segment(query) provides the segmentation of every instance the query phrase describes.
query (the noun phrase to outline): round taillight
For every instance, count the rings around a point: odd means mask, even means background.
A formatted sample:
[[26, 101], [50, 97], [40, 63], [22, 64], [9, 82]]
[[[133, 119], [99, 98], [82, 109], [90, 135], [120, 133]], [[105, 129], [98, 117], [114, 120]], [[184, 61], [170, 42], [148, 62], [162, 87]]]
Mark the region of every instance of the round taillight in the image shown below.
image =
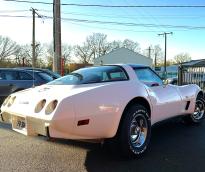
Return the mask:
[[48, 115], [52, 113], [55, 109], [58, 103], [58, 101], [56, 100], [54, 100], [50, 102], [47, 106], [45, 110], [45, 114]]
[[11, 97], [8, 102], [8, 107], [10, 107], [14, 102], [16, 98], [16, 96], [12, 97]]
[[46, 103], [46, 100], [44, 99], [40, 101], [39, 101], [36, 106], [34, 111], [36, 112], [34, 113], [39, 113], [44, 107]]
[[2, 105], [5, 106], [8, 102], [11, 97], [12, 96], [8, 96], [4, 101]]

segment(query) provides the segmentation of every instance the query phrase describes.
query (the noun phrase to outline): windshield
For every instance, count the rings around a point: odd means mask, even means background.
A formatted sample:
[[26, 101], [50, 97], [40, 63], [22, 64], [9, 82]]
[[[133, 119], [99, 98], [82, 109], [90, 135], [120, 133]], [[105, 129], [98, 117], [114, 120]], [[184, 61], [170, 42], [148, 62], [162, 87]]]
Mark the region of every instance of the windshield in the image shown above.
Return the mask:
[[127, 80], [128, 78], [125, 72], [121, 67], [117, 66], [101, 66], [99, 67], [95, 67], [83, 68], [75, 71], [71, 73], [70, 74], [55, 80], [49, 83], [49, 85], [71, 85], [86, 84], [97, 83], [115, 81], [120, 81]]
[[48, 82], [52, 81], [54, 79], [46, 73], [42, 72], [38, 72], [38, 75], [43, 79]]

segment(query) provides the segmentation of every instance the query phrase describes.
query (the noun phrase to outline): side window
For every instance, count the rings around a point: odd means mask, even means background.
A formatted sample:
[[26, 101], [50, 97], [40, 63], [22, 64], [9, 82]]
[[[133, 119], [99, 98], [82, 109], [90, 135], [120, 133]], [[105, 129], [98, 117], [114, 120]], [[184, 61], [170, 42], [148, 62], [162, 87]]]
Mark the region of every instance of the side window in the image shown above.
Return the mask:
[[102, 72], [102, 81], [108, 81], [109, 79], [107, 73], [108, 72]]
[[126, 74], [119, 68], [117, 68], [117, 69], [105, 71], [101, 71], [97, 73], [96, 71], [97, 76], [98, 74], [101, 78], [101, 81], [117, 81], [126, 80], [127, 78]]
[[17, 80], [17, 73], [14, 71], [1, 71], [0, 75], [0, 79], [5, 80]]
[[158, 86], [163, 85], [163, 83], [161, 79], [149, 68], [137, 68], [139, 69], [135, 69], [135, 72], [139, 80], [146, 84], [148, 86]]
[[115, 72], [111, 73], [110, 74], [111, 79], [124, 79], [126, 77], [124, 73], [120, 71], [119, 72]]
[[33, 79], [31, 75], [30, 75], [25, 72], [19, 72], [19, 80], [32, 80]]
[[109, 74], [108, 74], [110, 78], [110, 80], [114, 80], [112, 81], [117, 80], [115, 81], [120, 80], [126, 80], [127, 78], [125, 74], [122, 70], [120, 70], [116, 71], [109, 72]]
[[0, 72], [0, 80], [6, 80], [6, 77], [5, 72], [1, 71]]

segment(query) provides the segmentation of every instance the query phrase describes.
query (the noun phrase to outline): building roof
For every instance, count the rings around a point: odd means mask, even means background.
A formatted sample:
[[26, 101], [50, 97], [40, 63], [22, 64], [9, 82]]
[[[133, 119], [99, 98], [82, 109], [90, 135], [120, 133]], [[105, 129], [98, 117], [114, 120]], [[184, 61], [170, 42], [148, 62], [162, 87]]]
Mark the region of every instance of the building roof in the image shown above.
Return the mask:
[[182, 63], [182, 66], [188, 67], [189, 66], [193, 66], [198, 67], [205, 66], [205, 59], [200, 59], [198, 60], [190, 60], [192, 61]]
[[108, 53], [104, 55], [97, 58], [96, 57], [96, 61], [97, 59], [101, 59], [106, 56], [113, 55], [111, 54], [116, 53], [122, 51], [127, 51], [136, 55], [136, 56], [140, 56], [144, 58], [146, 58], [152, 60], [152, 59], [148, 57], [133, 51], [134, 50], [131, 50], [127, 48], [122, 47], [122, 48], [115, 49]]

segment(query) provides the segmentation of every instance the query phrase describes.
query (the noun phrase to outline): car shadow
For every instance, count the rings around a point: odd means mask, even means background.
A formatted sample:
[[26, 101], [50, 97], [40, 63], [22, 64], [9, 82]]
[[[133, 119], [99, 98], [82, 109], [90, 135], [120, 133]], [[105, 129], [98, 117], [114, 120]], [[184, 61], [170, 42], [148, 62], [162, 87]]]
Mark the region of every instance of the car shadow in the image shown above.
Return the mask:
[[203, 124], [198, 127], [196, 126], [188, 126], [183, 124], [177, 120], [166, 122], [162, 123], [164, 124], [157, 125], [152, 128], [152, 135], [151, 142], [147, 151], [141, 158], [137, 159], [128, 160], [120, 156], [118, 153], [114, 154], [103, 149], [92, 149], [88, 151], [86, 159], [85, 164], [87, 171], [92, 172], [99, 171], [97, 172], [114, 171], [120, 172], [123, 171], [134, 171], [132, 172], [141, 171], [160, 171], [164, 172], [183, 171], [200, 171], [205, 168], [204, 159], [205, 161], [205, 139], [202, 130], [205, 131], [205, 125]]
[[[205, 168], [205, 139], [204, 135], [205, 127], [205, 122], [199, 125], [189, 125], [185, 124], [179, 119], [173, 119], [157, 124], [152, 127], [152, 135], [150, 144], [147, 150], [143, 156], [137, 159], [127, 159], [121, 156], [119, 152], [111, 151], [103, 146], [103, 147], [99, 144], [88, 143], [84, 142], [60, 139], [48, 140], [53, 141], [57, 144], [70, 145], [87, 149], [87, 153], [84, 164], [88, 172], [97, 172], [113, 171], [122, 172], [126, 171], [133, 172], [140, 171], [165, 172], [163, 171], [170, 172], [177, 171], [181, 172], [186, 171], [201, 171]], [[42, 139], [46, 139], [43, 136]]]
[[[88, 172], [96, 172], [115, 171], [119, 172], [123, 171], [128, 171], [133, 172], [140, 171], [165, 172], [181, 171], [180, 172], [187, 171], [202, 171], [205, 167], [205, 139], [204, 135], [205, 127], [205, 122], [199, 125], [186, 125], [179, 120], [174, 119], [156, 125], [152, 127], [152, 135], [150, 144], [147, 150], [143, 156], [137, 159], [133, 159], [129, 160], [121, 156], [119, 152], [111, 151], [103, 146], [103, 147], [99, 144], [89, 143], [80, 141], [76, 141], [61, 139], [49, 139], [45, 137], [36, 137], [39, 139], [46, 140], [55, 144], [70, 145], [75, 147], [79, 147], [87, 150], [87, 152], [84, 164], [85, 167]], [[12, 125], [0, 123], [0, 129], [10, 130]]]

